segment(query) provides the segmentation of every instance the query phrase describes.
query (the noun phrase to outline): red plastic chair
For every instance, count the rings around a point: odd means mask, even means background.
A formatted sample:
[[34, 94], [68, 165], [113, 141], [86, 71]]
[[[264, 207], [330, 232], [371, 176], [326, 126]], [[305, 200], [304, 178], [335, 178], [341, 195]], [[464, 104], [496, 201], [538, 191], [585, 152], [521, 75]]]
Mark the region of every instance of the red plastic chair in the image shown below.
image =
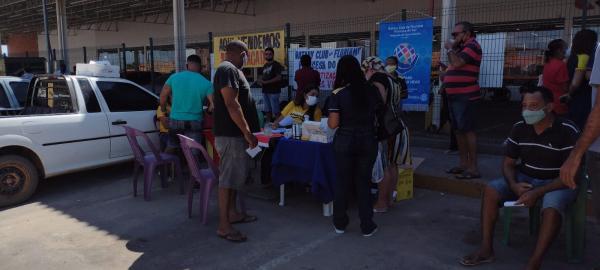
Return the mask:
[[[164, 166], [172, 164], [175, 166], [176, 175], [180, 180], [180, 193], [183, 194], [184, 190], [183, 177], [181, 177], [181, 166], [179, 158], [174, 155], [159, 152], [156, 147], [144, 132], [128, 126], [123, 126], [126, 132], [126, 135], [133, 152], [135, 161], [134, 166], [134, 177], [133, 181], [134, 197], [137, 197], [137, 180], [140, 167], [144, 167], [144, 199], [148, 201], [151, 196], [152, 181], [155, 175], [156, 167], [160, 166]], [[140, 146], [137, 137], [143, 138], [145, 142], [151, 150], [149, 153], [144, 152]], [[161, 176], [163, 180], [166, 175], [164, 172]]]
[[[190, 219], [192, 215], [193, 189], [193, 184], [197, 182], [200, 186], [200, 195], [199, 202], [202, 213], [202, 220], [203, 224], [206, 224], [207, 220], [208, 207], [210, 198], [210, 193], [213, 187], [218, 183], [219, 171], [218, 167], [210, 158], [206, 150], [202, 145], [190, 138], [183, 135], [178, 135], [180, 139], [180, 144], [188, 165], [193, 181], [189, 181], [188, 194], [188, 215]], [[203, 169], [199, 167], [200, 161], [194, 153], [194, 149], [200, 152], [205, 161], [208, 165], [208, 169]]]

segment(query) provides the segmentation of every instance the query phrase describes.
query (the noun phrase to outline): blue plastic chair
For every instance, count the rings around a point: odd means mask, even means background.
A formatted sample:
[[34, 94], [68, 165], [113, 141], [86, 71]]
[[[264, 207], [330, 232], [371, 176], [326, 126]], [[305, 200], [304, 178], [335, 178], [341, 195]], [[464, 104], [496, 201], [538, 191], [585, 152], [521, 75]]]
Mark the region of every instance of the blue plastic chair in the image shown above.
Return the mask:
[[[179, 158], [175, 155], [160, 152], [144, 132], [128, 126], [123, 126], [134, 156], [134, 172], [133, 181], [134, 197], [137, 197], [137, 180], [140, 169], [140, 167], [144, 167], [144, 199], [148, 202], [151, 198], [152, 181], [157, 167], [162, 166], [174, 165], [177, 178], [180, 178], [180, 193], [184, 194], [184, 188], [183, 177], [181, 177], [181, 166]], [[145, 142], [151, 150], [149, 153], [145, 153], [138, 143], [137, 137], [143, 138]], [[164, 182], [165, 173], [162, 173], [161, 176]]]

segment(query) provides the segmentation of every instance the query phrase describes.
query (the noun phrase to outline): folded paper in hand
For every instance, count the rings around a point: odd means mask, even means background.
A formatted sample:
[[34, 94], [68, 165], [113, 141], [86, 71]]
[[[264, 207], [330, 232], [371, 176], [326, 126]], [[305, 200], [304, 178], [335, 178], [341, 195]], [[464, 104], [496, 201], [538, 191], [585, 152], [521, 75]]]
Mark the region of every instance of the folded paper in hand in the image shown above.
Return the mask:
[[248, 148], [246, 151], [251, 158], [253, 158], [257, 156], [261, 151], [261, 148], [258, 146], [254, 147], [256, 148]]
[[508, 201], [504, 203], [504, 207], [525, 207], [525, 205], [521, 203], [519, 204], [516, 203], [516, 201]]

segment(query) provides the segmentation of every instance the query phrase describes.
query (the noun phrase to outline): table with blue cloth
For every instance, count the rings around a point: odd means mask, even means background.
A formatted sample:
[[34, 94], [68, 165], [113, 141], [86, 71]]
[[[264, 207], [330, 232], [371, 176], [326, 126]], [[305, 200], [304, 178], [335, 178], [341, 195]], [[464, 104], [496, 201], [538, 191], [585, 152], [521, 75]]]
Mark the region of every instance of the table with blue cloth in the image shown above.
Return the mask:
[[334, 184], [336, 180], [336, 170], [333, 146], [331, 143], [321, 143], [282, 138], [277, 144], [273, 153], [271, 173], [273, 185], [280, 185], [280, 205], [284, 206], [284, 184], [292, 182], [311, 183], [312, 187], [312, 192], [322, 203], [327, 204], [333, 200]]

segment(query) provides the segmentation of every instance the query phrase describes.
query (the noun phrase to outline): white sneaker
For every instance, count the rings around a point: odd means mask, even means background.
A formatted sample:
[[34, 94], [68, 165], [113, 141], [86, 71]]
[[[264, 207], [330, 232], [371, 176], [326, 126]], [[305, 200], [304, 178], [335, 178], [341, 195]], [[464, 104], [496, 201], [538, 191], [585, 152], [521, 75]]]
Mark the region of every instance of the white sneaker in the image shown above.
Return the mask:
[[344, 234], [345, 232], [345, 230], [341, 230], [337, 228], [334, 226], [334, 229], [337, 234]]
[[363, 233], [363, 236], [366, 237], [370, 237], [375, 234], [378, 230], [378, 227], [376, 227], [369, 233]]

